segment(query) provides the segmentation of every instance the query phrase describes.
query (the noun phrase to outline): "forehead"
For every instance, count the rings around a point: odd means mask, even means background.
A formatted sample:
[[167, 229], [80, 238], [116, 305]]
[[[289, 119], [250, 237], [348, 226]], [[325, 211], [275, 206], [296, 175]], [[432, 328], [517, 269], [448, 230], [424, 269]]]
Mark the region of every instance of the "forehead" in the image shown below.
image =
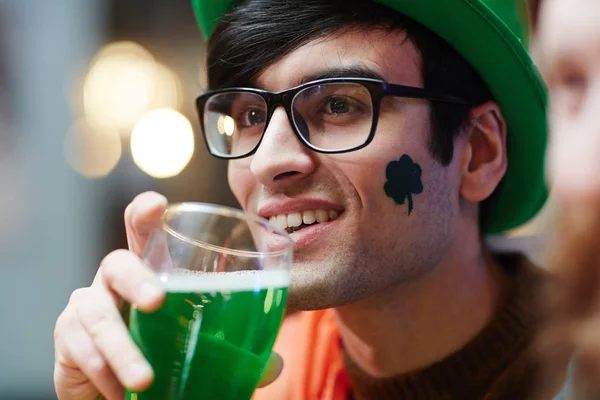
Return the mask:
[[543, 52], [542, 57], [550, 59], [575, 56], [582, 53], [587, 54], [595, 53], [600, 57], [600, 1], [596, 0], [544, 0], [540, 18], [539, 37]]
[[335, 69], [350, 69], [356, 67], [369, 70], [380, 76], [385, 80], [394, 83], [417, 86], [422, 84], [419, 53], [404, 32], [373, 29], [369, 30], [359, 30], [342, 34], [316, 39], [305, 44], [278, 61], [265, 68], [258, 76], [256, 80], [257, 86], [268, 90], [277, 91], [284, 90], [302, 83], [308, 77]]

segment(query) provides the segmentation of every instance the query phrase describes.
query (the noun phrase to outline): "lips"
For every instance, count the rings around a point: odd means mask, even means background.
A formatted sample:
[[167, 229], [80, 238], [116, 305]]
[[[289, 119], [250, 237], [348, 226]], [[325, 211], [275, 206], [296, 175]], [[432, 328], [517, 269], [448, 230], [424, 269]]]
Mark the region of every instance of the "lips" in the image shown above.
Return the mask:
[[322, 200], [306, 199], [287, 199], [284, 201], [274, 202], [276, 201], [268, 202], [259, 207], [258, 212], [260, 216], [269, 220], [271, 224], [289, 233], [296, 244], [298, 244], [299, 234], [309, 234], [310, 237], [320, 232], [324, 232], [323, 228], [327, 227], [337, 220], [344, 212], [343, 207], [333, 202]]
[[319, 209], [315, 210], [297, 211], [286, 214], [282, 214], [270, 217], [270, 222], [275, 226], [290, 233], [295, 232], [309, 226], [334, 220], [338, 218], [340, 212], [333, 210]]

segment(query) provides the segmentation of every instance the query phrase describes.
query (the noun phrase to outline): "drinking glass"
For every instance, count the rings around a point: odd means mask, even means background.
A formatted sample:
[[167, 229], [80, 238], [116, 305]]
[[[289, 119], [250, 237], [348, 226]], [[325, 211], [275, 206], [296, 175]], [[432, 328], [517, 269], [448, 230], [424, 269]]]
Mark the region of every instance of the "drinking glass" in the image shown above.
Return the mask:
[[141, 392], [128, 391], [126, 398], [132, 400], [195, 400], [201, 399], [238, 400], [250, 399], [260, 379], [269, 357], [283, 318], [292, 259], [293, 243], [285, 231], [275, 227], [260, 217], [227, 207], [198, 203], [182, 203], [168, 206], [162, 218], [162, 226], [151, 235], [142, 257], [144, 262], [158, 274], [166, 292], [165, 302], [156, 312], [144, 313], [132, 305], [129, 318], [130, 335], [156, 372], [154, 381], [148, 390]]

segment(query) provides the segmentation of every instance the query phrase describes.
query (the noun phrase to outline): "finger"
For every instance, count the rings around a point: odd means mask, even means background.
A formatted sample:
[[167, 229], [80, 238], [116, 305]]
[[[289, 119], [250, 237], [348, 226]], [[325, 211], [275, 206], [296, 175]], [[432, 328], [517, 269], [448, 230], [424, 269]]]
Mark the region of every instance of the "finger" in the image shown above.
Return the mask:
[[278, 378], [283, 368], [283, 359], [276, 353], [272, 353], [268, 361], [260, 381], [258, 387], [262, 387], [266, 386], [270, 384]]
[[121, 383], [128, 388], [141, 391], [147, 388], [153, 380], [153, 371], [141, 352], [133, 342], [118, 311], [107, 294], [91, 288], [81, 290], [76, 308], [77, 317], [88, 335]]
[[165, 294], [158, 276], [143, 263], [137, 256], [130, 252], [125, 250], [118, 250], [111, 253], [103, 260], [101, 270], [101, 276], [106, 287], [111, 291], [113, 291], [121, 298], [132, 304], [136, 304], [142, 311], [151, 312], [159, 307], [164, 299]]
[[128, 206], [125, 211], [125, 222], [129, 249], [136, 255], [141, 256], [147, 241], [153, 230], [160, 226], [161, 217], [167, 205], [167, 199], [163, 196], [154, 192], [146, 192], [137, 196]]
[[69, 335], [68, 339], [65, 343], [66, 351], [69, 356], [97, 390], [108, 400], [118, 400], [124, 398], [124, 388], [111, 370], [107, 362], [100, 353], [79, 321], [74, 317], [69, 327]]

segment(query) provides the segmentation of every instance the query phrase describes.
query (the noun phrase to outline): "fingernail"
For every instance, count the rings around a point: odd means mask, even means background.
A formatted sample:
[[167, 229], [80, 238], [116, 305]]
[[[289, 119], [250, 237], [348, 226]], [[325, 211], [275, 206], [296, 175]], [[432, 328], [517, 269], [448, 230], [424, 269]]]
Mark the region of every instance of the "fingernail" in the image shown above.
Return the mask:
[[156, 301], [162, 297], [163, 292], [160, 288], [153, 284], [145, 282], [147, 283], [143, 283], [140, 289], [140, 297], [142, 301], [146, 304], [148, 303], [152, 303]]
[[127, 386], [130, 387], [143, 385], [145, 383], [153, 377], [153, 371], [147, 363], [143, 362], [135, 362], [128, 367], [126, 371]]

